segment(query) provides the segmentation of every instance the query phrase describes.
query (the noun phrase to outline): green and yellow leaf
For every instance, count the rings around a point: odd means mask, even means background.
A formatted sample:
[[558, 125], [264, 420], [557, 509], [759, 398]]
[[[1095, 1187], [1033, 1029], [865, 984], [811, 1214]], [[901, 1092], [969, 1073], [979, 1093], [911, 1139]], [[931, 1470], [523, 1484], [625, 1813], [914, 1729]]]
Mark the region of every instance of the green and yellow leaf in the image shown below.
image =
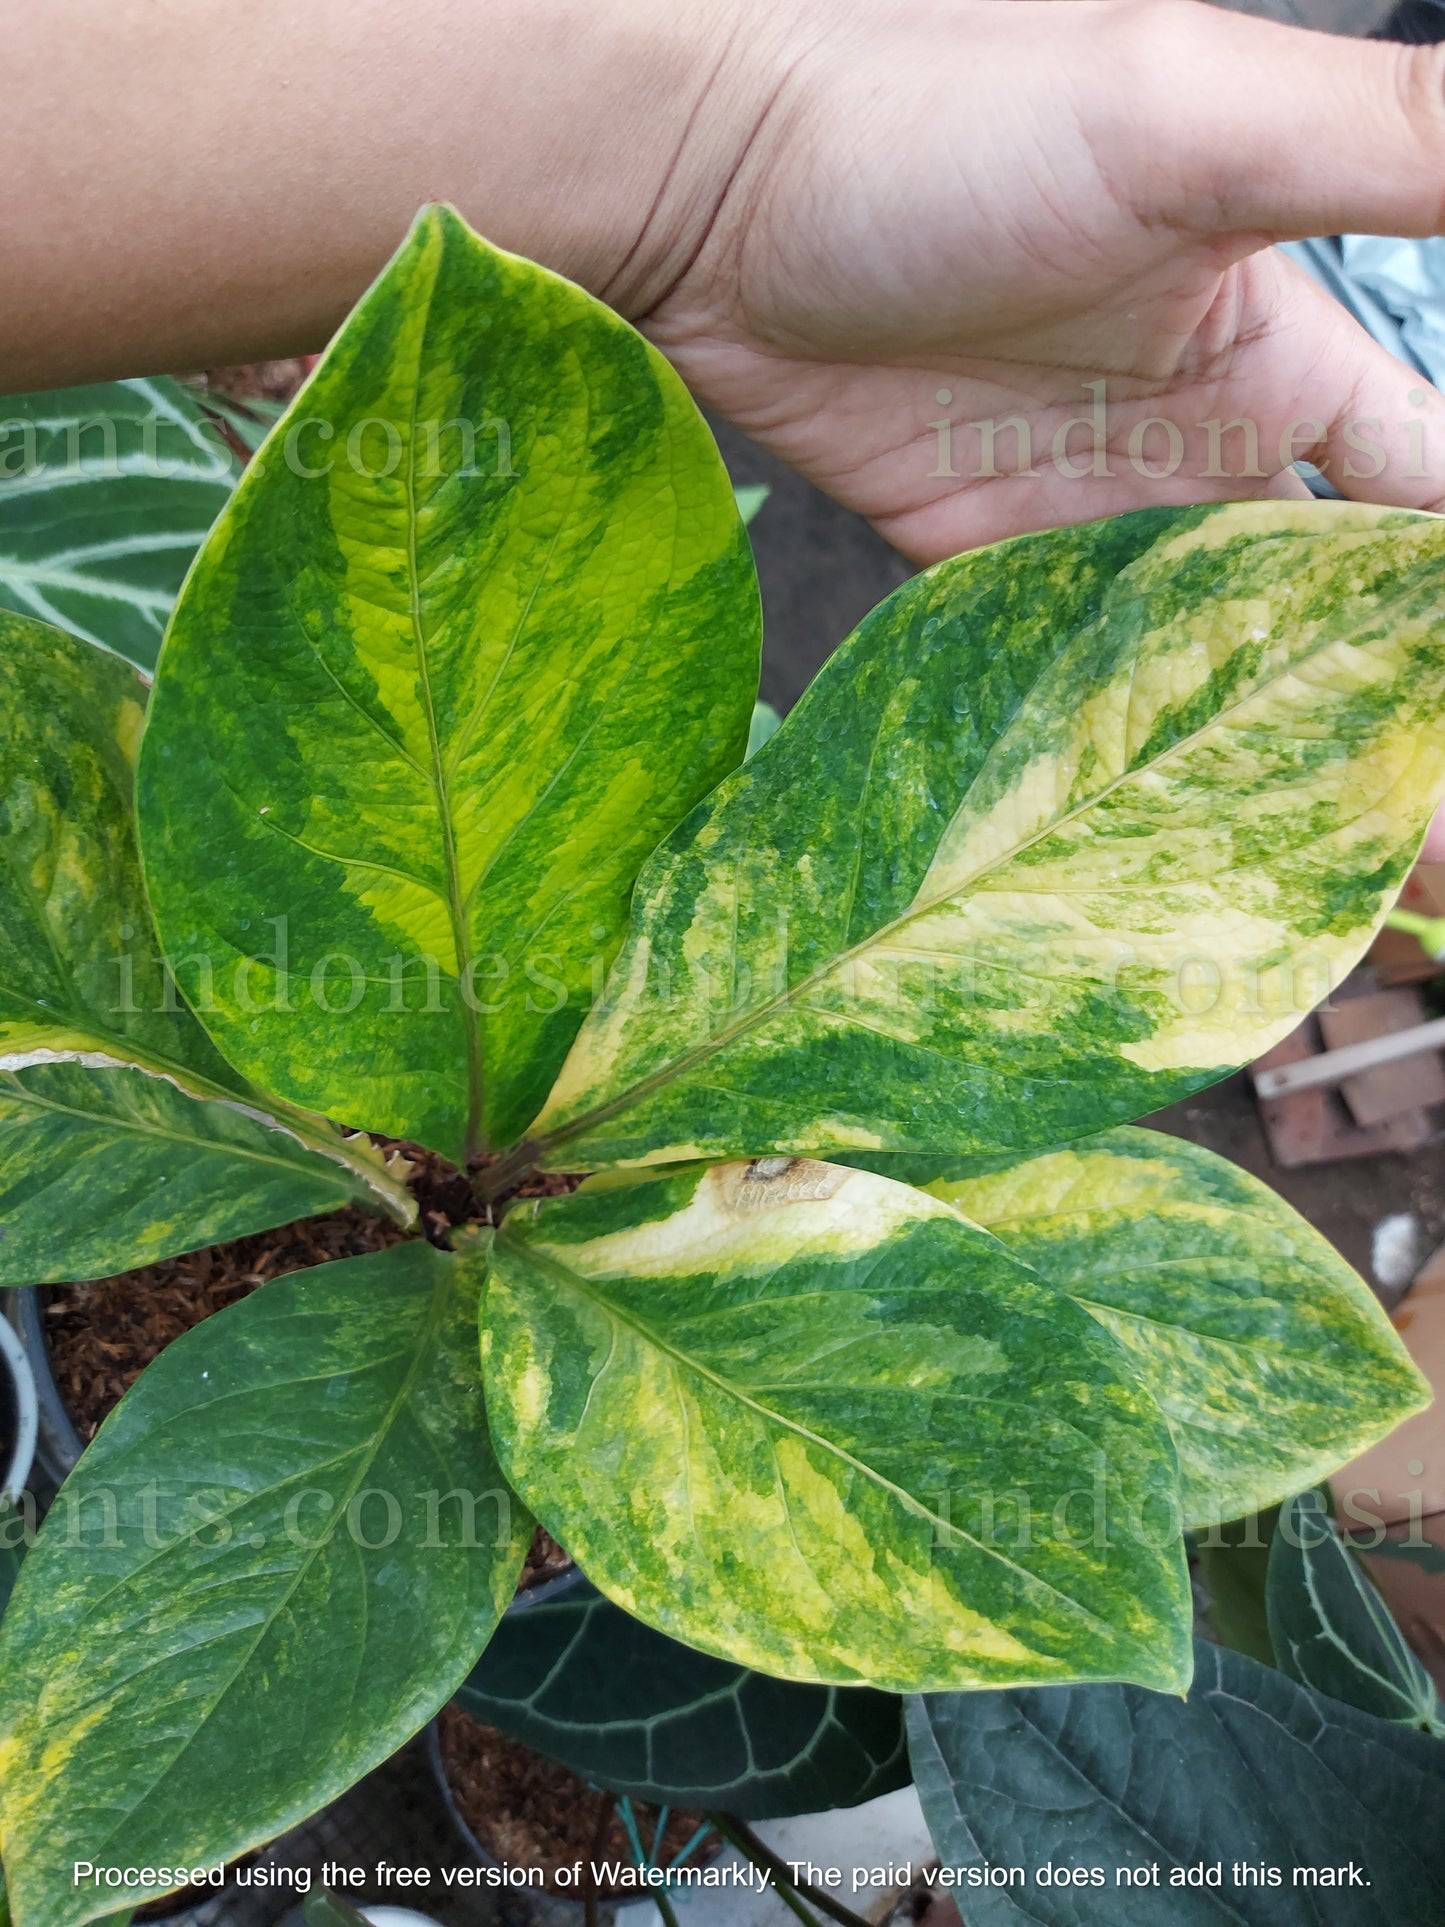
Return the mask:
[[413, 1215], [404, 1184], [365, 1140], [344, 1138], [317, 1118], [274, 1106], [234, 1076], [165, 976], [142, 884], [132, 815], [133, 764], [148, 692], [140, 675], [119, 658], [39, 623], [0, 612], [0, 669], [8, 699], [0, 716], [0, 1284], [94, 1277], [360, 1199], [382, 1203], [403, 1221]]
[[932, 1161], [899, 1160], [892, 1176], [911, 1179], [994, 1233], [1021, 1261], [1100, 1320], [1127, 1351], [1167, 1418], [1178, 1451], [1186, 1525], [1199, 1526], [1261, 1510], [1327, 1475], [1429, 1402], [1431, 1393], [1369, 1288], [1324, 1238], [1272, 1189], [1205, 1149], [1161, 1133], [1124, 1127], [1032, 1158], [992, 1161], [953, 1177]]
[[1175, 1459], [1160, 1412], [1109, 1335], [941, 1201], [885, 1179], [807, 1160], [770, 1158], [585, 1189], [571, 1198], [515, 1206], [495, 1239], [480, 1320], [491, 1433], [509, 1480], [605, 1594], [650, 1625], [702, 1650], [787, 1678], [895, 1689], [1123, 1678], [1178, 1691], [1188, 1680], [1189, 1603], [1174, 1502]]
[[1291, 1028], [1359, 956], [1391, 904], [1445, 780], [1445, 519], [1350, 504], [1262, 502], [1142, 513], [1011, 541], [942, 564], [895, 592], [832, 658], [777, 735], [677, 830], [639, 878], [631, 928], [603, 1000], [590, 1013], [532, 1134], [554, 1168], [594, 1168], [776, 1150], [999, 1151], [1060, 1142], [1148, 1112], [1249, 1061]]
[[481, 241], [451, 212], [427, 211], [252, 464], [191, 574], [165, 643], [141, 764], [141, 833], [160, 926], [172, 951], [206, 956], [217, 987], [207, 1026], [246, 1074], [323, 1113], [446, 1152], [513, 1140], [540, 1104], [621, 936], [636, 872], [653, 846], [744, 753], [757, 682], [760, 613], [749, 545], [714, 441], [680, 381], [639, 334], [576, 286]]
[[157, 1895], [141, 1887], [98, 1887], [72, 1878], [74, 1862], [135, 1868], [216, 1865], [270, 1839], [329, 1802], [408, 1739], [455, 1691], [511, 1599], [532, 1525], [504, 1487], [488, 1438], [475, 1365], [476, 1294], [454, 1258], [417, 1241], [279, 1279], [182, 1336], [149, 1367], [106, 1422], [58, 1498], [19, 1576], [0, 1634], [0, 1840], [12, 1902], [22, 1927], [71, 1927]]

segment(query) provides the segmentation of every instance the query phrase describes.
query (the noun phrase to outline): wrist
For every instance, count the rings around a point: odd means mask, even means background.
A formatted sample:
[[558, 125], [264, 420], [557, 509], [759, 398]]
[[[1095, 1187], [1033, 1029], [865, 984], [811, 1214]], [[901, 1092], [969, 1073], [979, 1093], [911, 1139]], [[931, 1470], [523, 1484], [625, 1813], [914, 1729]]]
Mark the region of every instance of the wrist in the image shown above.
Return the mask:
[[576, 263], [553, 262], [633, 320], [649, 315], [701, 255], [725, 208], [746, 184], [750, 161], [783, 97], [794, 56], [788, 6], [741, 0], [699, 5], [668, 0], [618, 0], [608, 27], [605, 61], [614, 108], [607, 118], [607, 164], [593, 179], [592, 218], [577, 213], [559, 247]]

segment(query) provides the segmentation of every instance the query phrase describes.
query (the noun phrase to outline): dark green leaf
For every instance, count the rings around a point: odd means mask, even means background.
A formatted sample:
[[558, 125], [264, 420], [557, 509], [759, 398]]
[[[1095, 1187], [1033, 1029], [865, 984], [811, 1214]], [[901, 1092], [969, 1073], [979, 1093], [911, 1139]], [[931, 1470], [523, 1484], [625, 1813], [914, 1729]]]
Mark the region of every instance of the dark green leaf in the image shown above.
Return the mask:
[[1445, 1574], [1445, 1548], [1427, 1541], [1412, 1544], [1409, 1539], [1386, 1538], [1375, 1544], [1373, 1536], [1356, 1548], [1369, 1551], [1373, 1556], [1389, 1560], [1403, 1561], [1417, 1566], [1422, 1572], [1432, 1576]]
[[467, 1710], [597, 1783], [646, 1802], [725, 1810], [751, 1820], [853, 1805], [907, 1783], [908, 1773], [899, 1699], [867, 1689], [812, 1686], [778, 1680], [709, 1656], [666, 1637], [614, 1606], [585, 1581], [566, 1593], [507, 1615], [458, 1697]]
[[1320, 1494], [1310, 1491], [1285, 1502], [1270, 1550], [1266, 1596], [1271, 1638], [1279, 1667], [1301, 1684], [1378, 1717], [1445, 1736], [1439, 1700], [1429, 1675], [1406, 1643], [1387, 1606], [1354, 1554], [1346, 1548]]
[[1198, 1573], [1208, 1597], [1208, 1621], [1211, 1631], [1222, 1643], [1268, 1666], [1276, 1664], [1268, 1625], [1266, 1594], [1269, 1549], [1278, 1518], [1278, 1507], [1270, 1507], [1266, 1513], [1212, 1526], [1194, 1540], [1194, 1554]]
[[71, 1927], [150, 1893], [72, 1885], [72, 1862], [183, 1867], [227, 1860], [311, 1814], [394, 1750], [450, 1697], [490, 1635], [515, 1586], [530, 1523], [508, 1494], [487, 1439], [475, 1364], [475, 1299], [456, 1260], [419, 1241], [282, 1278], [207, 1320], [161, 1353], [109, 1418], [62, 1491], [24, 1565], [0, 1633], [0, 1826], [12, 1895], [24, 1927]]
[[285, 404], [264, 396], [233, 397], [217, 389], [207, 387], [201, 402], [206, 414], [219, 419], [242, 444], [249, 454], [254, 455], [270, 431], [285, 412]]
[[[910, 1748], [924, 1812], [943, 1864], [966, 1876], [955, 1890], [968, 1927], [1378, 1927], [1425, 1927], [1440, 1920], [1445, 1883], [1445, 1745], [1311, 1693], [1282, 1674], [1228, 1650], [1201, 1643], [1187, 1701], [1122, 1685], [930, 1696], [908, 1706]], [[1040, 1885], [1037, 1875], [1043, 1866], [1098, 1868], [1099, 1885]], [[967, 1884], [985, 1867], [1024, 1869], [1026, 1885], [1007, 1888]], [[1174, 1884], [1172, 1874], [1196, 1866], [1219, 1869], [1219, 1885]], [[1279, 1884], [1245, 1883], [1239, 1867], [1278, 1871]], [[1319, 1871], [1345, 1869], [1345, 1884], [1318, 1885]], [[1147, 1885], [1120, 1884], [1118, 1869], [1144, 1874]], [[1349, 1883], [1352, 1864], [1366, 1885]]]
[[20, 1571], [26, 1548], [25, 1517], [9, 1503], [0, 1504], [0, 1618], [2, 1618]]
[[147, 669], [154, 665], [166, 621], [184, 576], [203, 538], [231, 495], [235, 466], [221, 436], [210, 428], [195, 398], [176, 382], [160, 378], [0, 398], [0, 608], [52, 622]]

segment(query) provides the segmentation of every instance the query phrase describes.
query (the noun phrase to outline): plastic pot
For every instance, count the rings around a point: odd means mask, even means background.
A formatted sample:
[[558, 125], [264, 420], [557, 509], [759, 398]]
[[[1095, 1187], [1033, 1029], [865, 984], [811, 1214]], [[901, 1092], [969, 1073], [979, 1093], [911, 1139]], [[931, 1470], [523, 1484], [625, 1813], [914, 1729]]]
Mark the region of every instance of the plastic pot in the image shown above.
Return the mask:
[[0, 1503], [15, 1500], [27, 1487], [36, 1453], [38, 1426], [37, 1385], [26, 1351], [10, 1323], [0, 1317]]
[[57, 1486], [67, 1477], [84, 1451], [84, 1443], [63, 1402], [50, 1368], [44, 1330], [41, 1289], [21, 1286], [8, 1292], [5, 1310], [21, 1341], [33, 1375], [38, 1424], [35, 1455], [41, 1468]]
[[195, 1920], [204, 1910], [213, 1910], [224, 1920], [230, 1905], [242, 1890], [233, 1881], [227, 1880], [223, 1885], [200, 1888], [183, 1887], [137, 1908], [134, 1915], [134, 1927], [173, 1927], [173, 1923]]
[[532, 1606], [556, 1599], [570, 1591], [581, 1582], [583, 1576], [580, 1568], [575, 1564], [528, 1588], [520, 1589], [506, 1609], [507, 1614], [525, 1610]]

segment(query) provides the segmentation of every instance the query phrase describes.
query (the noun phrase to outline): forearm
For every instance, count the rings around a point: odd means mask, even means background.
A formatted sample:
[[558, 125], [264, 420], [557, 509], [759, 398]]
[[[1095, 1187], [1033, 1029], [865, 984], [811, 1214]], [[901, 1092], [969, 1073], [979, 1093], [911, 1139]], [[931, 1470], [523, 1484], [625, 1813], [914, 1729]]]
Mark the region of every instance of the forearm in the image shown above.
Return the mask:
[[318, 348], [396, 245], [421, 202], [448, 199], [490, 239], [544, 261], [634, 312], [649, 306], [684, 267], [713, 213], [751, 128], [750, 93], [767, 50], [732, 29], [736, 10], [724, 0], [280, 0], [47, 0], [44, 6], [0, 4], [8, 110], [0, 123], [0, 393], [106, 376], [262, 358]]

